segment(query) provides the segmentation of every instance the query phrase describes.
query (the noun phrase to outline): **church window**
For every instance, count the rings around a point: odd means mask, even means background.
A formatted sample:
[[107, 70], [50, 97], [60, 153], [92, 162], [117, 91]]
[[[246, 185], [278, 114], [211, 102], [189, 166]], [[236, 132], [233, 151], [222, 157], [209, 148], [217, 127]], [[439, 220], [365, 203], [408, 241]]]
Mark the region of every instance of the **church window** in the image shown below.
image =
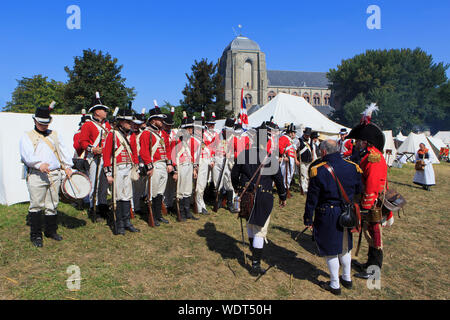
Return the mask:
[[304, 99], [309, 103], [310, 103], [310, 98], [308, 93], [304, 93], [303, 96]]
[[244, 65], [243, 81], [246, 89], [251, 89], [253, 88], [252, 77], [252, 65], [250, 60], [247, 60]]
[[327, 93], [324, 97], [324, 104], [328, 106], [329, 104], [330, 106], [330, 97]]
[[320, 105], [320, 99], [321, 101], [320, 96], [318, 93], [315, 93], [313, 99], [314, 106], [315, 105]]
[[292, 95], [297, 96], [298, 96], [297, 92], [293, 92]]
[[246, 106], [251, 106], [252, 104], [252, 96], [249, 94], [248, 93], [245, 97]]

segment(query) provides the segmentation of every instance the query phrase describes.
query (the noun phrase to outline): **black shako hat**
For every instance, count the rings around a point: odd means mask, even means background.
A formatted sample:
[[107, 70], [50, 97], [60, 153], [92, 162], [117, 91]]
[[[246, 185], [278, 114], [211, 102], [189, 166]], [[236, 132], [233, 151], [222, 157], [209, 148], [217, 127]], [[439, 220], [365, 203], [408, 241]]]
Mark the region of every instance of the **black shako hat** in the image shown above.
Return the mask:
[[225, 123], [224, 127], [229, 129], [233, 129], [234, 128], [235, 120], [236, 119], [231, 118], [227, 118], [225, 122]]
[[361, 122], [351, 130], [350, 134], [345, 138], [350, 139], [357, 139], [366, 141], [370, 143], [376, 147], [379, 151], [383, 152], [385, 143], [385, 137], [383, 131], [375, 124], [371, 122], [372, 113], [379, 110], [375, 103], [373, 103], [369, 106], [367, 106], [366, 110], [362, 114], [363, 116]]
[[48, 108], [38, 107], [35, 112], [35, 115], [32, 116], [33, 119], [39, 123], [43, 125], [48, 125], [51, 123], [52, 119], [52, 116], [51, 118], [50, 113], [53, 109], [56, 103], [54, 100], [49, 106]]
[[116, 117], [116, 119], [120, 121], [121, 120], [125, 120], [132, 121], [135, 119], [134, 116], [133, 111], [129, 109], [120, 109]]
[[312, 133], [310, 137], [312, 138], [310, 139], [315, 139], [319, 137], [319, 133], [315, 131], [313, 132]]
[[167, 117], [163, 119], [163, 122], [165, 125], [172, 126], [174, 125], [173, 115], [171, 114], [170, 114], [166, 116]]
[[193, 119], [190, 117], [185, 117], [184, 119], [183, 117], [180, 128], [183, 129], [194, 127], [194, 119]]
[[162, 112], [160, 108], [156, 106], [155, 108], [150, 110], [149, 112], [149, 116], [148, 121], [155, 118], [165, 119], [168, 116], [163, 113]]
[[205, 122], [205, 124], [216, 124], [216, 119], [214, 111], [213, 113], [207, 115]]
[[296, 132], [296, 128], [294, 124], [292, 123], [290, 124], [286, 127], [286, 128], [285, 132], [287, 133]]

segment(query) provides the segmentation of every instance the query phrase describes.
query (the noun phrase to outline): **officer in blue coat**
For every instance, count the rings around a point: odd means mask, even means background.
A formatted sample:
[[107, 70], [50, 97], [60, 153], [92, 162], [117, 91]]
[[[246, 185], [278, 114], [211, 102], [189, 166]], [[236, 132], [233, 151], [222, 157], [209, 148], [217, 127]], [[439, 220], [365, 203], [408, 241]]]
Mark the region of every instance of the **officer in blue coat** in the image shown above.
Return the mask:
[[[263, 125], [255, 130], [248, 131], [252, 142], [251, 147], [240, 154], [232, 170], [231, 175], [232, 182], [234, 189], [240, 195], [245, 186], [250, 184], [246, 192], [254, 192], [256, 188], [255, 198], [247, 224], [247, 231], [249, 239], [250, 249], [252, 253], [252, 266], [250, 272], [251, 276], [256, 276], [264, 274], [266, 270], [262, 269], [260, 262], [262, 257], [264, 244], [267, 233], [274, 202], [274, 197], [272, 193], [273, 183], [275, 183], [280, 200], [279, 202], [281, 207], [285, 206], [287, 196], [278, 160], [274, 155], [267, 155], [267, 144], [268, 140], [267, 127]], [[260, 179], [258, 169], [262, 167]], [[262, 160], [265, 160], [263, 165], [261, 167]]]
[[[340, 181], [351, 202], [355, 194], [359, 194], [361, 190], [361, 170], [357, 164], [343, 159], [340, 155], [339, 149], [335, 140], [327, 140], [322, 142], [320, 146], [321, 159], [313, 164], [310, 169], [310, 180], [305, 208], [304, 219], [304, 224], [312, 228], [316, 243], [319, 251], [319, 255], [325, 257], [330, 271], [331, 282], [321, 282], [320, 286], [324, 289], [331, 292], [336, 295], [341, 294], [340, 283], [346, 288], [351, 289], [352, 283], [350, 274], [351, 270], [351, 250], [353, 246], [351, 230], [340, 226], [338, 221], [342, 211], [344, 200], [341, 196], [336, 182], [331, 174], [324, 165], [327, 164], [332, 167], [337, 177]], [[339, 269], [340, 263], [343, 267], [343, 275], [339, 279]]]

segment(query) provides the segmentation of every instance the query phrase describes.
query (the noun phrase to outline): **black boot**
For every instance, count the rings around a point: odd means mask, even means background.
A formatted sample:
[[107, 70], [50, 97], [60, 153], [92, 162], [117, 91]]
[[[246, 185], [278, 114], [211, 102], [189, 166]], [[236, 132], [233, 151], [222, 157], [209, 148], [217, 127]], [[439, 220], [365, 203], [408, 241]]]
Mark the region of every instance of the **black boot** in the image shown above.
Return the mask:
[[190, 206], [190, 197], [186, 197], [185, 199], [184, 197], [184, 206], [186, 214], [186, 218], [189, 219], [195, 220], [199, 220], [200, 219], [196, 217], [191, 213]]
[[187, 220], [187, 216], [186, 215], [184, 201], [185, 203], [185, 198], [182, 198], [178, 200], [178, 209], [179, 207], [181, 221], [179, 222], [185, 222]]
[[161, 223], [169, 224], [169, 221], [163, 218], [162, 215], [162, 203], [163, 197], [162, 195], [158, 195], [155, 199], [156, 199], [156, 214], [154, 213], [155, 216], [157, 221], [158, 221]]
[[366, 279], [373, 275], [373, 272], [369, 273], [367, 272], [367, 268], [373, 265], [378, 266], [381, 270], [382, 262], [383, 258], [381, 249], [377, 249], [369, 246], [368, 261], [364, 264], [360, 266], [363, 268], [359, 273], [355, 274], [355, 277]]
[[129, 201], [123, 203], [124, 210], [124, 214], [123, 218], [124, 222], [124, 229], [128, 231], [133, 233], [140, 232], [140, 230], [134, 227], [131, 223], [131, 202]]
[[236, 213], [238, 212], [234, 210], [233, 205], [233, 191], [227, 191], [226, 195], [227, 199], [227, 209], [232, 213]]
[[263, 249], [253, 248], [252, 266], [250, 272], [251, 275], [255, 277], [256, 277], [260, 275], [264, 275], [266, 272], [266, 270], [261, 267], [261, 260]]
[[109, 208], [107, 204], [99, 204], [97, 208], [98, 209], [97, 216], [97, 222], [101, 222], [103, 220], [107, 220], [107, 219], [109, 215]]
[[124, 211], [124, 202], [122, 201], [117, 201], [116, 210], [115, 231], [115, 235], [125, 235], [124, 220], [124, 218], [123, 218], [125, 214]]
[[368, 253], [368, 258], [366, 263], [359, 263], [358, 261], [354, 260], [352, 261], [352, 265], [358, 270], [356, 271], [362, 272], [366, 270], [368, 266], [372, 263], [373, 259], [373, 247], [369, 246]]
[[39, 247], [43, 247], [42, 234], [41, 212], [30, 212], [29, 214], [30, 228], [30, 239], [34, 246]]
[[45, 215], [45, 236], [54, 240], [59, 241], [64, 240], [61, 236], [57, 234], [57, 215]]
[[154, 221], [154, 223], [156, 227], [160, 226], [160, 224], [158, 220], [157, 211], [158, 206], [157, 204], [158, 198], [159, 200], [158, 196], [153, 198], [152, 199], [152, 210]]

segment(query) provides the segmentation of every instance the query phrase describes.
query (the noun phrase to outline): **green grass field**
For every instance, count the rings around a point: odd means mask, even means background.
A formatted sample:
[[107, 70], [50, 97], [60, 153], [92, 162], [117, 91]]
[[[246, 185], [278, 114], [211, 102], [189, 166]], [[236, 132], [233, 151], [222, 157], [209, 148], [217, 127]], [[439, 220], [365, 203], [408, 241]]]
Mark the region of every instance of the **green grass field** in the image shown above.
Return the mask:
[[[249, 276], [245, 262], [249, 263], [250, 250], [242, 246], [240, 223], [236, 216], [222, 209], [218, 213], [193, 221], [178, 223], [172, 215], [168, 217], [170, 224], [150, 229], [144, 220], [137, 218], [133, 220], [134, 225], [141, 229], [141, 233], [114, 237], [106, 225], [90, 223], [85, 212], [76, 210], [72, 205], [60, 203], [59, 211], [59, 231], [65, 241], [57, 242], [44, 238], [44, 248], [34, 248], [29, 240], [29, 228], [24, 224], [29, 204], [20, 204], [10, 207], [0, 206], [0, 299], [90, 299], [139, 299], [174, 300], [245, 299], [333, 299], [337, 298], [320, 288], [316, 282], [328, 279], [328, 270], [324, 259], [317, 256], [317, 251], [308, 231], [295, 241], [298, 231], [303, 229], [304, 196], [295, 191], [286, 208], [276, 208], [273, 213], [263, 260], [263, 267], [271, 267], [267, 273], [257, 281]], [[354, 278], [354, 290], [342, 289], [344, 294], [336, 299], [449, 299], [449, 242], [448, 233], [450, 206], [450, 164], [434, 165], [437, 183], [430, 193], [412, 184], [414, 169], [411, 164], [399, 169], [392, 168], [389, 172], [389, 185], [397, 190], [409, 201], [401, 219], [396, 216], [394, 226], [384, 229], [384, 262], [381, 279], [381, 289], [368, 290], [366, 281]], [[79, 266], [81, 274], [81, 286], [79, 291], [70, 291], [65, 284], [69, 276], [66, 269], [72, 265]], [[365, 262], [368, 247], [363, 239], [359, 260]], [[358, 239], [354, 236], [355, 246]]]

